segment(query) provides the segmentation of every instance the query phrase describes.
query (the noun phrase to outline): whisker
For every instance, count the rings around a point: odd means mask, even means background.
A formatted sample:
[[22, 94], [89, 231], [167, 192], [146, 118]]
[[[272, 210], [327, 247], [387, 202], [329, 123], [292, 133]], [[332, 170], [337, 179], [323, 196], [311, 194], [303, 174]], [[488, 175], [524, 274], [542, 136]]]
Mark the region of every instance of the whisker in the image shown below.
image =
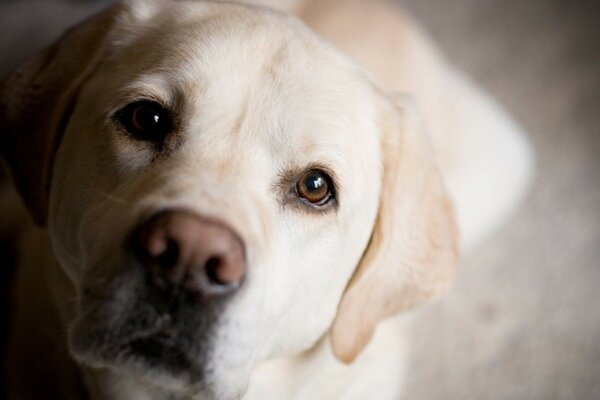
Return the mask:
[[102, 191], [98, 191], [98, 193], [99, 193], [105, 197], [108, 200], [112, 202], [124, 205], [128, 205], [129, 204], [127, 200], [124, 199], [113, 194], [104, 192]]

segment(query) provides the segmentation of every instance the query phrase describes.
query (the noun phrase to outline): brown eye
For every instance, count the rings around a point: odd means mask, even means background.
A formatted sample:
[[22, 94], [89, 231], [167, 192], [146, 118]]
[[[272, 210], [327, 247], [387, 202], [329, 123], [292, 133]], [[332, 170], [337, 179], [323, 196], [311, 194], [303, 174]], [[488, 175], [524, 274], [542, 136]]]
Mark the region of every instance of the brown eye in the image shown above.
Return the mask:
[[298, 196], [315, 205], [323, 205], [329, 202], [333, 197], [333, 186], [330, 177], [324, 172], [320, 170], [309, 170], [303, 174], [296, 184], [296, 189]]
[[158, 143], [163, 141], [172, 129], [172, 122], [168, 111], [163, 108], [159, 103], [151, 101], [138, 101], [128, 105], [116, 113], [115, 118], [134, 138], [141, 140], [156, 142]]

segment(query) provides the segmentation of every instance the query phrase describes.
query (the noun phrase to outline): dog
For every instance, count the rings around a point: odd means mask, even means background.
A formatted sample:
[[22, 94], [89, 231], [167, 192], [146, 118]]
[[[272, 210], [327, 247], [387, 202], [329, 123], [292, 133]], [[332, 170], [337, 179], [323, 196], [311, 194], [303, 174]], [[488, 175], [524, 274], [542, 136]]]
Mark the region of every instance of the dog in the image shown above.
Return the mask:
[[[468, 251], [492, 232], [521, 199], [531, 175], [532, 154], [521, 130], [494, 101], [446, 62], [418, 25], [391, 4], [350, 0], [225, 2], [215, 1], [123, 0], [67, 32], [59, 41], [16, 70], [1, 86], [0, 150], [30, 217], [19, 224], [19, 255], [7, 365], [7, 384], [11, 398], [172, 399], [400, 399], [406, 356], [401, 313], [445, 292], [455, 272], [460, 250]], [[22, 215], [12, 203], [4, 215]]]

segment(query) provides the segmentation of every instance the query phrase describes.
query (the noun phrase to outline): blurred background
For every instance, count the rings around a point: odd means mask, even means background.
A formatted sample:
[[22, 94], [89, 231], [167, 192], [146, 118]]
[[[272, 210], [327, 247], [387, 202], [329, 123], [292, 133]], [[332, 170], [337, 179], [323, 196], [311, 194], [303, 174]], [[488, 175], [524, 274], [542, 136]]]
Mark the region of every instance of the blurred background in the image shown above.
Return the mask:
[[501, 101], [525, 129], [536, 151], [537, 174], [527, 200], [519, 211], [490, 241], [466, 257], [449, 296], [414, 313], [417, 321], [413, 335], [413, 366], [410, 370], [409, 398], [422, 400], [445, 399], [560, 399], [569, 400], [600, 399], [600, 1], [524, 0], [485, 1], [477, 0], [407, 0], [401, 2], [422, 22], [450, 60]]
[[[451, 292], [441, 300], [412, 312], [411, 357], [406, 398], [413, 400], [456, 399], [600, 400], [600, 2], [579, 0], [506, 0], [500, 1], [464, 0], [399, 0], [399, 4], [416, 16], [451, 61], [497, 98], [527, 131], [537, 156], [536, 178], [523, 206], [487, 243], [466, 256]], [[53, 40], [67, 27], [103, 6], [106, 1], [82, 0], [0, 0], [0, 76], [4, 76], [14, 65]]]

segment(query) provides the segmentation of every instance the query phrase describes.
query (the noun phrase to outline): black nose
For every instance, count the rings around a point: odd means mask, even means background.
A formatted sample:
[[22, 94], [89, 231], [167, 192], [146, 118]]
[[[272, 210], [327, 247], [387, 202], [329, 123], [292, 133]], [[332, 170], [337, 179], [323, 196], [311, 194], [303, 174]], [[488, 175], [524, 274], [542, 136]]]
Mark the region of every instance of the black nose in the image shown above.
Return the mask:
[[233, 230], [220, 223], [186, 211], [164, 211], [154, 216], [140, 225], [134, 235], [133, 244], [136, 255], [146, 269], [151, 282], [158, 288], [163, 290], [178, 291], [182, 290], [191, 294], [205, 297], [232, 292], [239, 287], [246, 271], [245, 251], [242, 240]]

